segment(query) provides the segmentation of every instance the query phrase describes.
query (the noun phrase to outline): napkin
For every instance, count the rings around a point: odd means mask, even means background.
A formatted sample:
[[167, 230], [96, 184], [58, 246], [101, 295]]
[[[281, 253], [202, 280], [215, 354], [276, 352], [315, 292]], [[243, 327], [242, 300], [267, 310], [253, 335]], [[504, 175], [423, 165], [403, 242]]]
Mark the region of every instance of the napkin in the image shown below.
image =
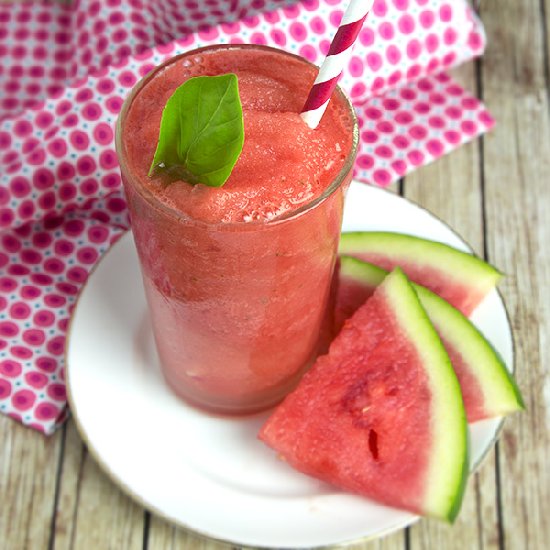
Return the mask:
[[[256, 43], [280, 47], [320, 64], [348, 3], [337, 0], [150, 0], [81, 0], [71, 5], [32, 2], [0, 5], [0, 339], [0, 411], [48, 435], [67, 417], [64, 352], [68, 323], [79, 292], [94, 265], [129, 226], [113, 139], [115, 122], [125, 96], [140, 77], [168, 57], [196, 47], [217, 43]], [[483, 105], [449, 78], [445, 70], [483, 53], [485, 42], [483, 27], [465, 0], [376, 0], [341, 81], [356, 108], [362, 134], [354, 177], [365, 182], [384, 186], [492, 128], [494, 121]]]

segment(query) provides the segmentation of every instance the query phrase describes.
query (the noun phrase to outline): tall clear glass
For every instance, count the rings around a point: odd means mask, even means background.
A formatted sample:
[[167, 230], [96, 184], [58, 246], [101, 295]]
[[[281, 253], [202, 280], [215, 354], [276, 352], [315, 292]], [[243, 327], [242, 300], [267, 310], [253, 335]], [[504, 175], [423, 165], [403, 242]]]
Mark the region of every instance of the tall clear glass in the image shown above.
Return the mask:
[[[248, 413], [271, 406], [289, 392], [317, 355], [329, 305], [331, 285], [341, 227], [345, 192], [351, 179], [351, 170], [357, 147], [357, 123], [350, 103], [339, 88], [332, 100], [341, 102], [350, 113], [352, 145], [341, 170], [321, 195], [296, 209], [270, 221], [223, 223], [209, 223], [196, 219], [159, 201], [135, 175], [127, 157], [126, 144], [137, 137], [126, 131], [125, 123], [129, 108], [146, 86], [153, 86], [163, 73], [162, 65], [150, 73], [137, 85], [125, 102], [118, 122], [116, 140], [124, 187], [130, 210], [133, 233], [141, 265], [143, 280], [163, 375], [175, 393], [190, 402], [213, 411], [227, 413]], [[231, 48], [235, 57], [244, 49], [273, 53], [273, 63], [284, 63], [297, 57], [282, 51], [259, 46], [215, 46], [187, 53], [169, 60], [164, 67], [198, 53]], [[301, 63], [311, 72], [311, 65], [300, 58]]]

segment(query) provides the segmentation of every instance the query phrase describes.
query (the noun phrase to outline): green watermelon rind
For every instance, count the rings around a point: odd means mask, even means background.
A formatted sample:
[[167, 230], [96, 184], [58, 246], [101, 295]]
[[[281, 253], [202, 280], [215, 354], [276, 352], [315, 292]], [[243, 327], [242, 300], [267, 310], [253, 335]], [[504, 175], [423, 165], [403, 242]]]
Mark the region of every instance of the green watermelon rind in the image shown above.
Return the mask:
[[[436, 294], [421, 286], [413, 284], [423, 306], [439, 334], [457, 349], [460, 349], [464, 359], [471, 368], [471, 372], [479, 382], [486, 408], [487, 417], [495, 417], [502, 416], [525, 409], [520, 390], [501, 357], [479, 329], [462, 313]], [[385, 270], [364, 261], [348, 256], [340, 256], [340, 269], [342, 274], [351, 276], [357, 280], [366, 282], [371, 286], [378, 286], [388, 274]]]
[[460, 285], [475, 288], [478, 293], [484, 295], [496, 286], [502, 275], [497, 269], [471, 253], [461, 251], [449, 245], [442, 243], [406, 234], [387, 232], [346, 232], [342, 233], [338, 253], [353, 256], [363, 253], [377, 254], [402, 263], [420, 264], [442, 274], [450, 280]]
[[431, 394], [431, 430], [433, 446], [429, 454], [430, 460], [426, 477], [426, 491], [423, 498], [422, 507], [426, 514], [452, 522], [458, 513], [463, 497], [468, 474], [468, 439], [467, 424], [460, 386], [449, 358], [413, 287], [401, 270], [397, 267], [385, 280], [384, 289], [389, 303], [394, 311], [399, 325], [416, 348], [427, 376]]
[[472, 322], [459, 311], [444, 300], [430, 291], [419, 286], [416, 291], [428, 312], [433, 324], [440, 332], [444, 329], [446, 339], [457, 349], [461, 350], [463, 357], [467, 355], [471, 359], [467, 360], [468, 364], [473, 367], [472, 372], [479, 382], [487, 408], [485, 412], [492, 417], [503, 416], [526, 408], [519, 389], [513, 377], [507, 368], [502, 358], [481, 332]]

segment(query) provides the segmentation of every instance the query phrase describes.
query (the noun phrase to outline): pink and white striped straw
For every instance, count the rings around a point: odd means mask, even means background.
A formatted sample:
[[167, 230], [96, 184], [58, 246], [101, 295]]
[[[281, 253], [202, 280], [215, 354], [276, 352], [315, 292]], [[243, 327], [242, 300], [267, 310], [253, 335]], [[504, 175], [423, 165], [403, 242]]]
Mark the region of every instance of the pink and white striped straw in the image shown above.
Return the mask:
[[309, 94], [301, 113], [302, 118], [312, 130], [317, 127], [327, 107], [328, 103], [340, 76], [349, 61], [354, 43], [363, 25], [364, 20], [373, 6], [374, 0], [351, 0], [331, 44], [328, 54], [320, 68], [319, 73]]

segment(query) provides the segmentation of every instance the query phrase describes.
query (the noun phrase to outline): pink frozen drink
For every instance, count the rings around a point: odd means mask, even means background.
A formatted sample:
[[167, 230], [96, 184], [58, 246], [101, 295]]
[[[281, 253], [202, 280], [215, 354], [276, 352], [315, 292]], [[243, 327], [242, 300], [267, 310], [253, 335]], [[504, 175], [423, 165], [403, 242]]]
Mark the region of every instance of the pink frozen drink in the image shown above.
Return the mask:
[[[217, 412], [247, 413], [273, 405], [290, 391], [316, 356], [328, 306], [342, 218], [344, 194], [350, 180], [357, 139], [356, 123], [350, 103], [337, 89], [318, 128], [311, 130], [298, 115], [318, 70], [299, 57], [270, 48], [258, 46], [216, 46], [196, 50], [170, 60], [142, 79], [124, 105], [117, 132], [117, 147], [156, 342], [164, 377], [176, 394], [193, 403]], [[237, 74], [244, 121], [244, 144], [242, 152], [225, 186], [218, 188], [183, 181], [167, 182], [162, 175], [148, 176], [158, 138], [163, 107], [176, 88], [191, 77], [227, 74]]]

